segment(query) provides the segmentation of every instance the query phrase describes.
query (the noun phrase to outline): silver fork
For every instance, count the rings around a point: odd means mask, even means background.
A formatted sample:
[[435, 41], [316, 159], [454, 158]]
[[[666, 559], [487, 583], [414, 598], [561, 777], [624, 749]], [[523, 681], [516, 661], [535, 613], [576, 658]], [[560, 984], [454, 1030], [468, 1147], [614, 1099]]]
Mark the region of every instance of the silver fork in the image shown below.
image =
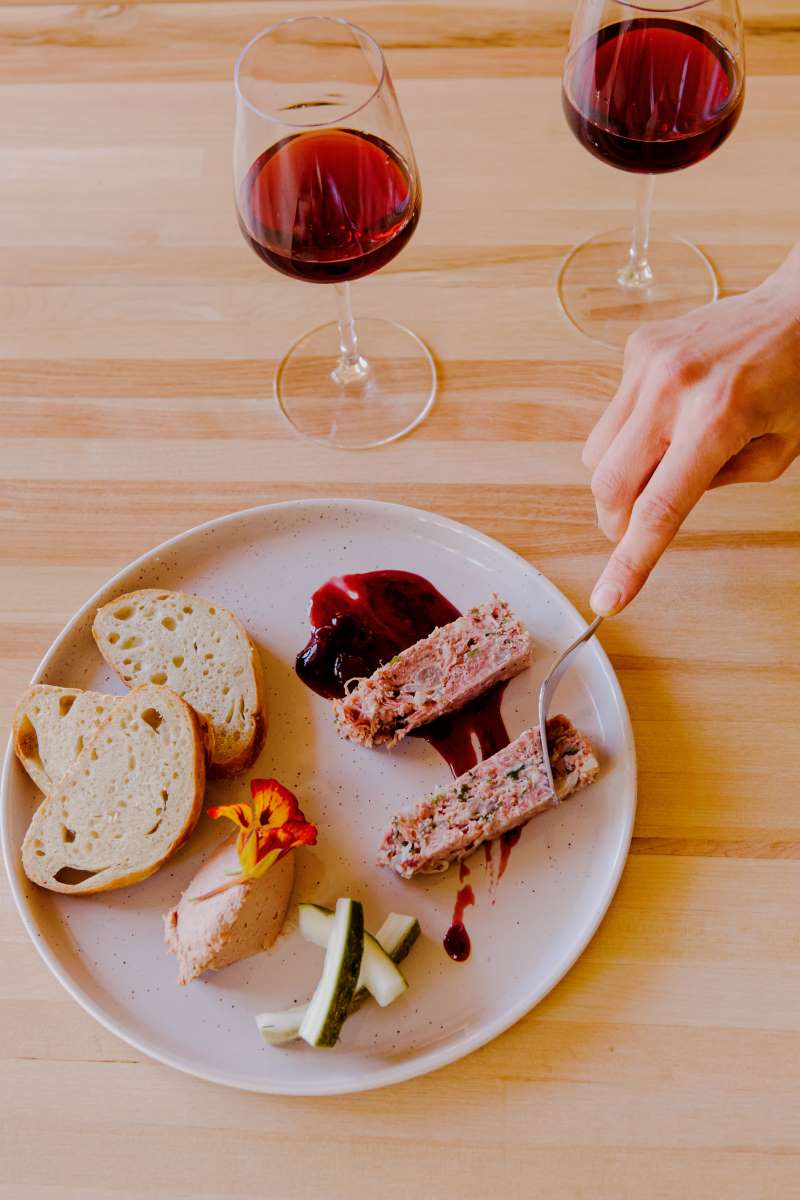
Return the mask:
[[559, 805], [560, 801], [557, 795], [550, 760], [546, 726], [548, 712], [554, 693], [567, 666], [568, 660], [575, 650], [590, 639], [596, 632], [603, 620], [602, 616], [597, 616], [581, 635], [566, 648], [556, 661], [542, 683], [539, 695], [539, 727], [543, 756], [544, 767], [555, 804]]

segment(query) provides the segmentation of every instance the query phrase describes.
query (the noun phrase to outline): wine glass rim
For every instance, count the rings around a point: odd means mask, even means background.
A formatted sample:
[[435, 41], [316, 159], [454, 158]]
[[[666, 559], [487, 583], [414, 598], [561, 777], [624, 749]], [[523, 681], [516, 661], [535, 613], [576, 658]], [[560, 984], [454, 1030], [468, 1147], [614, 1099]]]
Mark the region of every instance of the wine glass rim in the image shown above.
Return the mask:
[[635, 0], [617, 0], [618, 4], [622, 7], [653, 14], [670, 13], [677, 13], [692, 10], [709, 4], [712, 0], [691, 0], [687, 3], [677, 3], [673, 5], [664, 6], [639, 2]]
[[[290, 123], [293, 128], [307, 129], [338, 125], [354, 116], [371, 102], [383, 87], [387, 70], [384, 54], [377, 40], [362, 27], [344, 18], [321, 16], [299, 16], [283, 19], [265, 28], [253, 36], [239, 53], [234, 66], [234, 87], [239, 100], [257, 116], [272, 123], [285, 126]], [[289, 122], [273, 113], [259, 108], [246, 98], [240, 85], [240, 69], [247, 54], [256, 43], [281, 28], [292, 25], [312, 22], [317, 23], [322, 22], [343, 26], [362, 36], [371, 46], [377, 54], [380, 65], [380, 76], [374, 88], [366, 98], [345, 114], [341, 114], [331, 120], [308, 122]]]

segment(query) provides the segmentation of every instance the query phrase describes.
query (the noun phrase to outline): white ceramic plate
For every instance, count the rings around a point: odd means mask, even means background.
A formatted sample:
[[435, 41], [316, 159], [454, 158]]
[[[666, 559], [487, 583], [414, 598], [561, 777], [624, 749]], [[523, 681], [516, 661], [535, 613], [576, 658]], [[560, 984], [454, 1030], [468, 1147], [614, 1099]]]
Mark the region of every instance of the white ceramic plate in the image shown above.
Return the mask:
[[419, 510], [376, 502], [310, 500], [260, 507], [199, 526], [153, 550], [117, 575], [75, 615], [44, 657], [34, 681], [120, 691], [95, 649], [89, 629], [97, 605], [139, 585], [183, 589], [219, 601], [240, 615], [261, 649], [268, 683], [269, 731], [262, 757], [244, 780], [208, 787], [216, 804], [245, 793], [250, 775], [274, 775], [297, 792], [306, 815], [320, 827], [318, 846], [299, 851], [295, 898], [329, 903], [345, 893], [363, 900], [368, 927], [375, 930], [389, 911], [418, 914], [424, 933], [405, 964], [410, 990], [388, 1010], [368, 1003], [348, 1023], [335, 1051], [262, 1046], [253, 1019], [257, 1012], [307, 1000], [319, 974], [322, 953], [302, 940], [291, 916], [274, 949], [180, 989], [175, 964], [163, 945], [161, 915], [173, 904], [210, 847], [230, 830], [204, 818], [185, 848], [151, 879], [134, 887], [82, 899], [41, 891], [23, 878], [18, 851], [38, 794], [8, 748], [2, 782], [2, 841], [12, 889], [26, 927], [48, 966], [77, 1001], [109, 1030], [160, 1062], [228, 1086], [273, 1093], [324, 1094], [371, 1088], [415, 1076], [451, 1062], [499, 1034], [529, 1010], [560, 980], [588, 943], [613, 896], [628, 849], [635, 807], [635, 754], [627, 711], [609, 661], [596, 640], [583, 649], [561, 686], [558, 705], [592, 738], [603, 767], [597, 784], [527, 826], [493, 894], [480, 852], [470, 862], [477, 904], [466, 912], [473, 953], [466, 963], [452, 963], [441, 947], [458, 887], [457, 871], [405, 883], [373, 860], [390, 815], [450, 778], [447, 767], [427, 743], [411, 738], [391, 753], [364, 750], [341, 741], [334, 731], [328, 703], [309, 692], [293, 674], [294, 657], [308, 636], [307, 607], [312, 592], [331, 575], [392, 567], [421, 573], [463, 610], [498, 590], [531, 629], [537, 645], [534, 667], [510, 683], [502, 709], [512, 737], [534, 722], [537, 687], [555, 652], [578, 634], [582, 619], [549, 581], [510, 550], [469, 528]]

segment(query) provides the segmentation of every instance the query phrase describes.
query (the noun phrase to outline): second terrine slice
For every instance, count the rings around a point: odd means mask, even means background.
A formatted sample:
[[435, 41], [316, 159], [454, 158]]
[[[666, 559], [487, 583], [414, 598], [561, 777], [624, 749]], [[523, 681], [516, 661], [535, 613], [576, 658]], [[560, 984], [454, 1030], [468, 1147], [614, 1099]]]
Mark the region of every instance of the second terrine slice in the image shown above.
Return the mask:
[[473, 608], [465, 615], [433, 632], [383, 665], [369, 677], [361, 680], [343, 699], [334, 701], [334, 712], [339, 732], [348, 739], [366, 746], [381, 744], [391, 747], [413, 730], [444, 714], [458, 709], [497, 683], [514, 677], [530, 664], [532, 649], [531, 635], [511, 611], [506, 601], [494, 594], [489, 601]]
[[[418, 873], [441, 871], [474, 851], [479, 845], [521, 825], [555, 804], [544, 768], [539, 730], [527, 730], [509, 745], [455, 780], [449, 787], [424, 799], [413, 811], [395, 816], [381, 846], [377, 861], [408, 879]], [[560, 800], [593, 781], [600, 769], [587, 739], [564, 716], [557, 716], [548, 721], [548, 742], [557, 795]]]

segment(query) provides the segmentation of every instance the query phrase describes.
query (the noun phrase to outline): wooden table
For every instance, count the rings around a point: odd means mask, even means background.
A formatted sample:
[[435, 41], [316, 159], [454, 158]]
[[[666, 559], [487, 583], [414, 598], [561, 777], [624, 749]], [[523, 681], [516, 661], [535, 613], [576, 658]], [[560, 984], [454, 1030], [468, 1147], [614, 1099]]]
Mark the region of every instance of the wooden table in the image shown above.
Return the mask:
[[[259, 28], [306, 5], [212, 2], [2, 6], [1, 292], [2, 516], [0, 710], [3, 720], [66, 617], [113, 571], [155, 543], [201, 520], [257, 503], [306, 495], [357, 495], [412, 502], [474, 524], [534, 561], [582, 607], [609, 548], [597, 531], [579, 447], [619, 378], [620, 357], [581, 338], [558, 312], [553, 284], [559, 262], [572, 242], [628, 219], [632, 180], [597, 163], [570, 137], [561, 115], [558, 79], [570, 14], [566, 0], [315, 4], [367, 25], [385, 45], [419, 157], [427, 197], [422, 225], [404, 254], [355, 291], [357, 310], [408, 320], [430, 344], [441, 366], [441, 396], [431, 419], [407, 441], [368, 454], [334, 453], [296, 439], [270, 402], [272, 368], [288, 342], [331, 311], [332, 294], [272, 274], [248, 252], [236, 228], [230, 192], [231, 66], [237, 49]], [[640, 764], [640, 805], [630, 860], [612, 909], [580, 962], [536, 1011], [483, 1051], [430, 1077], [365, 1096], [300, 1101], [238, 1094], [185, 1077], [144, 1059], [86, 1017], [49, 974], [26, 937], [4, 884], [0, 893], [1, 1200], [98, 1200], [355, 1197], [563, 1198], [786, 1198], [800, 1194], [800, 844], [797, 631], [799, 470], [773, 485], [722, 490], [705, 498], [639, 601], [602, 633], [633, 713]], [[709, 252], [728, 292], [756, 284], [800, 234], [800, 88], [796, 6], [788, 0], [755, 0], [747, 5], [750, 74], [745, 114], [731, 142], [704, 164], [658, 183], [657, 215]]]

